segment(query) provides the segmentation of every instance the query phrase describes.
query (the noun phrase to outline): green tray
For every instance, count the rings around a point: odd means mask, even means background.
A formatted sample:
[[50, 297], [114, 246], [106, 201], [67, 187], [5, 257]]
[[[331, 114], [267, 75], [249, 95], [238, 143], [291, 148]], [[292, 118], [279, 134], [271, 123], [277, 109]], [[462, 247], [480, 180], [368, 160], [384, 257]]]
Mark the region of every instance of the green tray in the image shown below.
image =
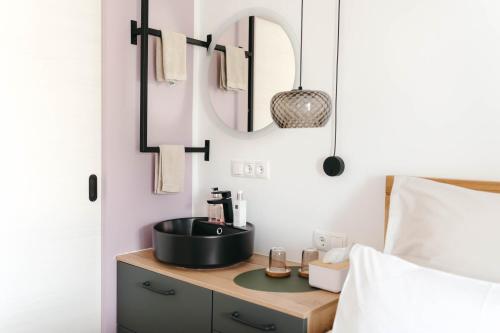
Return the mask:
[[298, 275], [298, 271], [299, 267], [290, 267], [292, 271], [290, 276], [285, 278], [272, 278], [267, 276], [264, 269], [259, 269], [246, 272], [239, 275], [233, 281], [238, 285], [245, 288], [262, 291], [275, 292], [308, 292], [318, 290], [310, 286], [307, 278], [303, 278]]

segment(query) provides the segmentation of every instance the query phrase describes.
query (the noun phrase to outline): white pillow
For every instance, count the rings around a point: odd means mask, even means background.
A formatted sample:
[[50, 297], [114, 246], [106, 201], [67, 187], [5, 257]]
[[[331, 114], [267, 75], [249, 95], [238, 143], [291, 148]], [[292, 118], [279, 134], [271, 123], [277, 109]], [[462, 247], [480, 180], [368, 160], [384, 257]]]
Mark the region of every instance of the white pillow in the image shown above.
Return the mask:
[[500, 282], [500, 194], [476, 191], [419, 178], [396, 176], [394, 182], [391, 197], [388, 228], [386, 238], [385, 253], [389, 253], [426, 267], [430, 267], [461, 275], [482, 279], [495, 282]]
[[383, 254], [367, 247], [356, 245], [352, 250], [350, 257], [350, 269], [340, 297], [338, 309], [333, 327], [333, 333], [473, 333], [500, 333], [500, 285], [493, 283], [459, 276], [415, 265], [394, 256]]

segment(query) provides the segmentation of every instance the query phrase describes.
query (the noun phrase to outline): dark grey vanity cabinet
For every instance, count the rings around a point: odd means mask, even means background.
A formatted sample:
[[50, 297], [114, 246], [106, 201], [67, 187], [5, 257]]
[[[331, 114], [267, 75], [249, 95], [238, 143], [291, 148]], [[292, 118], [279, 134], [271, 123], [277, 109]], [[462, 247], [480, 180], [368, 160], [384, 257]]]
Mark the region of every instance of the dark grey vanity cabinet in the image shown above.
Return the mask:
[[117, 300], [118, 332], [124, 333], [211, 333], [212, 313], [212, 291], [183, 282], [146, 270], [119, 261], [118, 266]]
[[213, 294], [213, 326], [214, 332], [227, 333], [253, 333], [264, 332], [289, 333], [307, 333], [307, 320], [294, 317], [264, 307], [222, 294], [215, 292]]
[[263, 332], [286, 333], [307, 333], [307, 320], [295, 317], [236, 298], [161, 275], [157, 273], [118, 261], [118, 333], [256, 333]]

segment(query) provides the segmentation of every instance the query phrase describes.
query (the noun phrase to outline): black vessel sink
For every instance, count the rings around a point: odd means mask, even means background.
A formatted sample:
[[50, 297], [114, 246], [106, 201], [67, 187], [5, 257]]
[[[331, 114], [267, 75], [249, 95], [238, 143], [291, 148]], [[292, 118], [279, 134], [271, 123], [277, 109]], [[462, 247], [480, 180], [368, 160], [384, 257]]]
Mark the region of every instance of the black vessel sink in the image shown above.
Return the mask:
[[155, 225], [153, 229], [153, 245], [155, 257], [159, 260], [166, 263], [191, 268], [214, 268], [232, 265], [245, 260], [252, 256], [253, 252], [254, 238], [254, 227], [251, 223], [247, 223], [245, 230], [228, 226], [212, 224], [207, 222], [207, 218], [199, 217], [192, 218], [182, 218], [169, 220], [161, 222]]

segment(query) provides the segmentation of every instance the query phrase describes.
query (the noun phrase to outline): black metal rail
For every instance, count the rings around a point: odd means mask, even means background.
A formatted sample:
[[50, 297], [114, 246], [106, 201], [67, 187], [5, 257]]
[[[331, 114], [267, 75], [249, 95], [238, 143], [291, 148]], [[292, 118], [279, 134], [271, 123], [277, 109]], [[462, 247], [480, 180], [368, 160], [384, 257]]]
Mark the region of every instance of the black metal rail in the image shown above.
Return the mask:
[[[136, 21], [131, 21], [131, 43], [137, 46], [137, 37], [141, 36], [140, 75], [140, 152], [147, 153], [159, 153], [159, 147], [149, 147], [147, 143], [148, 123], [147, 109], [148, 99], [148, 50], [149, 34], [157, 35], [161, 35], [158, 30], [149, 29], [149, 0], [141, 0], [141, 21], [142, 27], [138, 29]], [[209, 162], [210, 156], [210, 140], [205, 140], [205, 147], [185, 147], [185, 153], [204, 153], [204, 160]], [[205, 45], [210, 45], [211, 40], [211, 36], [209, 35], [206, 42], [189, 38], [189, 44], [198, 45], [206, 47]]]
[[248, 97], [248, 105], [247, 128], [247, 132], [253, 132], [254, 128], [254, 111], [253, 113], [254, 107], [254, 88], [253, 90], [254, 84], [254, 58], [253, 56], [254, 52], [254, 48], [255, 20], [255, 16], [249, 16], [249, 41], [248, 45], [249, 51], [252, 56], [248, 58], [248, 91], [247, 89]]
[[[210, 33], [207, 37], [207, 41], [205, 41], [189, 37], [186, 37], [186, 42], [191, 45], [200, 46], [208, 49], [210, 47], [212, 39], [212, 35]], [[137, 37], [141, 35], [143, 28], [138, 26], [137, 21], [133, 20], [131, 22], [131, 44], [137, 45]], [[157, 37], [161, 37], [161, 31], [156, 29], [147, 28], [147, 34], [153, 36]], [[227, 48], [223, 45], [218, 44], [213, 48], [218, 51], [225, 52]], [[245, 51], [245, 56], [249, 59], [252, 55], [252, 51]]]
[[[131, 20], [131, 44], [136, 45], [138, 36], [141, 37], [140, 45], [141, 49], [140, 62], [140, 152], [149, 153], [159, 153], [159, 147], [149, 147], [147, 143], [148, 123], [147, 111], [148, 97], [148, 53], [149, 35], [161, 37], [161, 31], [149, 28], [149, 0], [141, 0], [141, 27], [138, 27], [137, 21]], [[249, 60], [249, 76], [248, 99], [249, 131], [253, 131], [253, 35], [253, 17], [250, 17], [250, 26], [249, 39], [250, 51], [245, 51], [245, 55]], [[205, 147], [185, 147], [185, 153], [204, 153], [204, 160], [209, 162], [210, 154], [210, 140], [205, 140]], [[208, 49], [212, 41], [212, 35], [209, 34], [206, 41], [195, 39], [187, 36], [187, 43], [191, 45], [200, 46]], [[217, 45], [213, 48], [218, 51], [225, 52], [227, 48], [223, 45]]]

